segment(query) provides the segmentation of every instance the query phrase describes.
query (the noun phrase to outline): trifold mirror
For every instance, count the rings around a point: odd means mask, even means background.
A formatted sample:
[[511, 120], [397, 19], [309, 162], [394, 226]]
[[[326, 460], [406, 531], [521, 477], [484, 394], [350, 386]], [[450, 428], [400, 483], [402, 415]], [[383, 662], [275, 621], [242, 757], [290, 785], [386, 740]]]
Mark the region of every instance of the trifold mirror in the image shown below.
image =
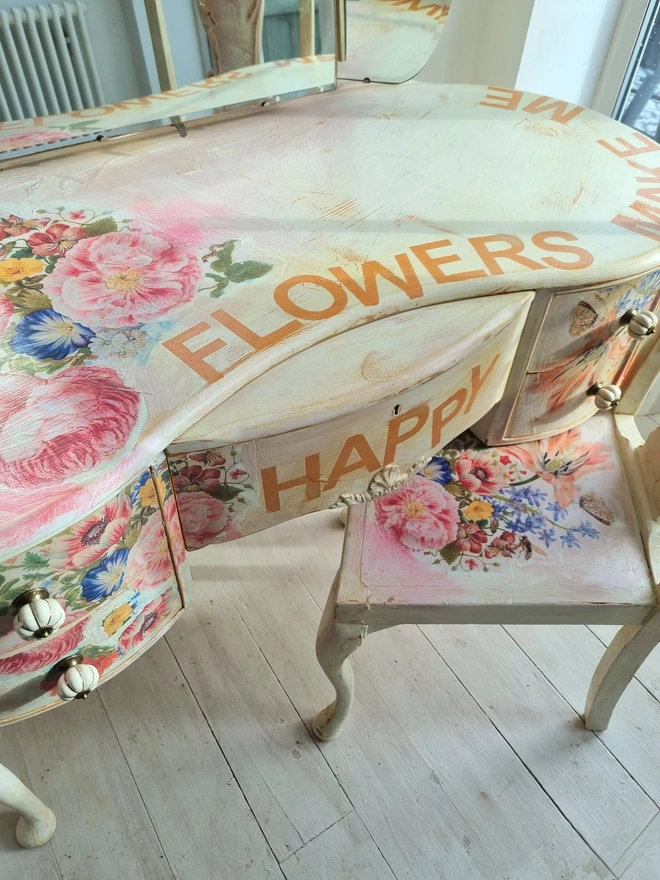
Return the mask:
[[415, 76], [430, 57], [447, 16], [448, 2], [438, 5], [422, 0], [58, 0], [0, 0], [0, 159], [7, 160], [52, 150], [99, 142], [156, 127], [173, 126], [184, 136], [191, 123], [227, 111], [247, 108], [335, 89], [338, 78], [397, 83]]

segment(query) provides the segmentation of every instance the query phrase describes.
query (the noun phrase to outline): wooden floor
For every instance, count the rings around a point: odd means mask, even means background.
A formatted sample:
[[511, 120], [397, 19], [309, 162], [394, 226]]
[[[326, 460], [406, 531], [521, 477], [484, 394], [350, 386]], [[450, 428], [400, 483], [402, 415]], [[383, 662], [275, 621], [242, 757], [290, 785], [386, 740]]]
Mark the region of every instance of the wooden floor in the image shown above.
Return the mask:
[[610, 730], [598, 735], [584, 730], [579, 719], [590, 677], [613, 627], [405, 627], [372, 636], [356, 656], [357, 700], [344, 735], [334, 743], [318, 746], [308, 734], [309, 720], [332, 693], [314, 658], [315, 631], [340, 552], [342, 531], [335, 512], [313, 516], [225, 546], [206, 549], [192, 556], [196, 593], [187, 612], [166, 639], [89, 699], [0, 731], [0, 759], [23, 778], [57, 813], [58, 829], [50, 844], [37, 851], [21, 851], [14, 842], [14, 818], [0, 808], [0, 880], [322, 880], [606, 880], [658, 880], [660, 875], [660, 651], [651, 657], [623, 698]]

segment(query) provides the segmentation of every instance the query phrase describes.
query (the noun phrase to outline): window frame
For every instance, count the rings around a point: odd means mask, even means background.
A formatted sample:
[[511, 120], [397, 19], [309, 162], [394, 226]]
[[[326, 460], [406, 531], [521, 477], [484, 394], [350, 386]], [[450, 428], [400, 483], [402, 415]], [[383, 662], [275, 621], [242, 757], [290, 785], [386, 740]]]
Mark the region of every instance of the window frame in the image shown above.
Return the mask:
[[611, 116], [615, 109], [620, 92], [640, 34], [645, 26], [654, 6], [654, 0], [622, 0], [622, 7], [618, 18], [591, 106], [593, 110]]

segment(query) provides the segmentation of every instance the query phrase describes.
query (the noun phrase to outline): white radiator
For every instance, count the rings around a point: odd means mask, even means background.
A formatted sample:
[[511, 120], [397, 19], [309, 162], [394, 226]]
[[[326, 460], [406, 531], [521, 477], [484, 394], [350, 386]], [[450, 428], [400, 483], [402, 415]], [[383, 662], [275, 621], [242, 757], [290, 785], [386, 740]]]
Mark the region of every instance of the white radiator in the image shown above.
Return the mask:
[[85, 20], [86, 8], [81, 0], [70, 1], [0, 11], [0, 122], [53, 114], [103, 105], [104, 99]]

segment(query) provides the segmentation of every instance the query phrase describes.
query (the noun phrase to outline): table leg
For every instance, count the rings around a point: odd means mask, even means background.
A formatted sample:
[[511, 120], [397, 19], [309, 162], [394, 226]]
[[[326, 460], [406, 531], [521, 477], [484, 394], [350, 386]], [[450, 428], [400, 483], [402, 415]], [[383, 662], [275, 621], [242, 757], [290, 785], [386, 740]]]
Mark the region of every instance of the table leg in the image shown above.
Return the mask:
[[34, 847], [43, 845], [48, 841], [54, 832], [56, 824], [55, 814], [47, 807], [10, 771], [0, 763], [0, 803], [6, 805], [20, 814], [16, 832], [18, 843], [25, 847]]

